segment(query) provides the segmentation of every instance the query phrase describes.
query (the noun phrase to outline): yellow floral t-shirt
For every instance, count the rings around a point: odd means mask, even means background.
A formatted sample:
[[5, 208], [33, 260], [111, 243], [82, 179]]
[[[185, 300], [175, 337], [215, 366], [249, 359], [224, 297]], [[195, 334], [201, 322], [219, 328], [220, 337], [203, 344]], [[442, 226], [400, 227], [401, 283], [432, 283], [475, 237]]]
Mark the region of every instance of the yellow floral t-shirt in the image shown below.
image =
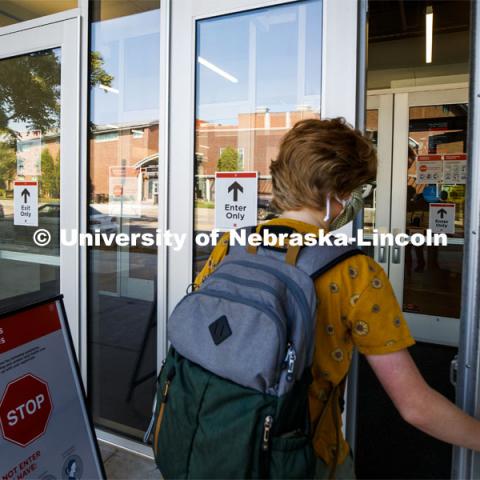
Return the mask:
[[[365, 255], [357, 255], [344, 260], [319, 277], [315, 284], [318, 297], [318, 303], [314, 359], [312, 367], [313, 380], [310, 390], [309, 400], [311, 421], [313, 430], [313, 443], [316, 454], [328, 464], [335, 461], [341, 465], [348, 454], [349, 448], [340, 428], [342, 423], [339, 402], [344, 390], [344, 381], [350, 367], [354, 346], [365, 355], [386, 354], [405, 349], [415, 343], [395, 296], [391, 285], [383, 269], [372, 259]], [[198, 285], [212, 272], [228, 251], [228, 237], [223, 237], [213, 251], [203, 269], [194, 281]], [[263, 225], [280, 225], [290, 227], [300, 233], [318, 233], [318, 227], [294, 220], [277, 218]]]

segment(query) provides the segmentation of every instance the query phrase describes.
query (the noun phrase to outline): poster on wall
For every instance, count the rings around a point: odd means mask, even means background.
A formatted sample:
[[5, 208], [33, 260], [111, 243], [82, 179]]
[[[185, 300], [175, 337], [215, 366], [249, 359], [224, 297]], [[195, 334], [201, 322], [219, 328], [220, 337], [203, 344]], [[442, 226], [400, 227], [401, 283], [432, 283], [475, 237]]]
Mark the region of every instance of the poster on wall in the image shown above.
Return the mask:
[[126, 166], [109, 166], [109, 215], [123, 217], [141, 217], [141, 202], [138, 201], [138, 174], [136, 167]]
[[59, 480], [104, 479], [105, 475], [94, 433], [85, 405], [85, 397], [68, 328], [62, 297], [52, 299], [0, 316], [0, 478], [11, 480], [28, 479]]
[[441, 183], [443, 179], [443, 168], [442, 155], [420, 155], [417, 157], [416, 168], [416, 184], [434, 184]]
[[443, 157], [443, 177], [444, 183], [449, 184], [466, 184], [467, 174], [467, 154], [445, 154]]

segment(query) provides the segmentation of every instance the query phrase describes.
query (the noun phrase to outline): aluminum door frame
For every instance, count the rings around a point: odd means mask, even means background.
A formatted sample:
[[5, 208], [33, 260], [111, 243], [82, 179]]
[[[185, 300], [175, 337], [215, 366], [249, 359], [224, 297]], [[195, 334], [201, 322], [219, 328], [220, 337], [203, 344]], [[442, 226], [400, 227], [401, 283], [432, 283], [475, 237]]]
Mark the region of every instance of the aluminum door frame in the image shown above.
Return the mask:
[[[390, 220], [392, 192], [392, 151], [393, 129], [393, 115], [394, 95], [391, 93], [384, 93], [378, 94], [374, 92], [369, 92], [367, 98], [367, 110], [378, 110], [377, 154], [378, 158], [375, 213], [375, 229], [386, 232], [390, 231]], [[389, 247], [384, 247], [374, 246], [374, 258], [382, 267], [388, 276], [389, 272]]]
[[[393, 144], [391, 222], [391, 232], [405, 232], [406, 218], [407, 173], [408, 167], [405, 160], [408, 156], [409, 107], [462, 103], [468, 103], [468, 90], [464, 84], [453, 86], [431, 89], [408, 89], [395, 94], [393, 123], [394, 127]], [[416, 314], [404, 312], [413, 335], [417, 340], [432, 343], [454, 346], [458, 345], [460, 319], [439, 316]], [[405, 257], [405, 248], [399, 248], [400, 262], [394, 263], [392, 254], [389, 259], [389, 277], [400, 305], [403, 305], [404, 267]], [[457, 239], [449, 239], [449, 244], [459, 244]], [[395, 247], [391, 247], [390, 252], [391, 254]]]
[[[230, 0], [227, 7], [225, 0], [184, 0], [181, 5], [177, 2], [172, 2], [171, 9], [170, 100], [169, 175], [168, 198], [168, 228], [177, 233], [187, 233], [186, 246], [180, 252], [168, 251], [168, 313], [172, 311], [177, 302], [181, 299], [192, 280], [193, 262], [193, 218], [194, 150], [195, 74], [195, 46], [196, 20], [283, 4], [294, 3], [290, 0]], [[323, 118], [327, 117], [344, 116], [350, 123], [355, 124], [356, 95], [357, 5], [356, 0], [323, 0], [323, 26], [321, 114]], [[167, 346], [165, 341], [163, 346], [165, 355]]]
[[[68, 230], [79, 229], [80, 218], [79, 213], [80, 175], [79, 149], [80, 65], [80, 21], [78, 8], [68, 11], [0, 28], [0, 61], [7, 58], [52, 48], [61, 48], [61, 102], [60, 125], [60, 228]], [[74, 346], [78, 357], [80, 352], [79, 297], [79, 246], [67, 247], [60, 245], [60, 291], [63, 295]]]

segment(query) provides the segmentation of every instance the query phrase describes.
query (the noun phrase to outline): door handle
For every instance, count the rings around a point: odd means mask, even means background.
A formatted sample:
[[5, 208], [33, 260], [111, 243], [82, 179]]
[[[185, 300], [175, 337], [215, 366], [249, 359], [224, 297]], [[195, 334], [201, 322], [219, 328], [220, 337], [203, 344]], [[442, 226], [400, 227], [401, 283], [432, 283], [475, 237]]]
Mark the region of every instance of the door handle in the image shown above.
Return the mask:
[[385, 263], [386, 261], [386, 253], [387, 247], [385, 246], [380, 246], [378, 250], [378, 254], [377, 259], [378, 263]]
[[400, 246], [396, 245], [393, 246], [392, 259], [392, 263], [395, 264], [399, 264], [400, 262], [401, 255]]
[[456, 355], [453, 359], [450, 364], [450, 368], [449, 375], [450, 383], [454, 386], [456, 386], [457, 381], [458, 363], [458, 355]]

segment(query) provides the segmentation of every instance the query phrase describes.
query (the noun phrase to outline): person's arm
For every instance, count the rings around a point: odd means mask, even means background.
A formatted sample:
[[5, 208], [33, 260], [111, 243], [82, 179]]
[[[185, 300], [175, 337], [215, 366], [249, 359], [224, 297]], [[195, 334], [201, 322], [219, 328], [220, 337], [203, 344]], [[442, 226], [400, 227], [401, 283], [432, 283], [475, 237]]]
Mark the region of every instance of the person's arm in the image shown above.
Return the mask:
[[404, 349], [396, 352], [380, 355], [366, 355], [367, 359], [377, 377], [404, 420], [413, 426], [434, 437], [445, 442], [470, 449], [480, 451], [480, 422], [465, 413], [443, 396], [428, 385], [417, 368], [408, 351]]

